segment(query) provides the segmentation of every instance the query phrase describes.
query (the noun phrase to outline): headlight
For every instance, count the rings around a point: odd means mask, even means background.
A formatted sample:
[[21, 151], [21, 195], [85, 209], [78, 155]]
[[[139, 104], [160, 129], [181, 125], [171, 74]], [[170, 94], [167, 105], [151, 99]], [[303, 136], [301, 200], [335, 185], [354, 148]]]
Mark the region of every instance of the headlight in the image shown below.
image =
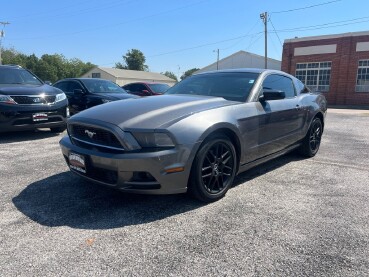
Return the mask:
[[6, 95], [0, 95], [0, 103], [15, 104], [17, 104], [12, 98]]
[[65, 100], [67, 98], [65, 93], [60, 93], [62, 94], [57, 94], [56, 97], [55, 102], [57, 102]]
[[105, 103], [111, 102], [113, 100], [103, 99], [102, 98], [102, 102]]
[[143, 132], [141, 133], [133, 133], [133, 135], [138, 142], [141, 146], [142, 147], [174, 147], [175, 145], [173, 141], [170, 136], [166, 133], [160, 133], [156, 132], [150, 133]]

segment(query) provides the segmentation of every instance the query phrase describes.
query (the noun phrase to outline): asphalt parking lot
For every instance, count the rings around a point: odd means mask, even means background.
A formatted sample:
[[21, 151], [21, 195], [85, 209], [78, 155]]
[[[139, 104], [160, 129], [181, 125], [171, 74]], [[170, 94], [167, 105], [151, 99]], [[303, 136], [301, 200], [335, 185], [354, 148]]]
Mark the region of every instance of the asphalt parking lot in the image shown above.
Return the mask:
[[58, 143], [62, 135], [56, 135], [46, 131], [6, 134], [0, 135], [0, 276], [85, 276], [98, 275], [121, 276], [369, 276], [369, 111], [329, 110], [321, 148], [317, 156], [311, 159], [303, 159], [292, 153], [239, 175], [234, 186], [223, 199], [215, 203], [205, 205], [183, 195], [161, 196], [128, 195], [75, 178], [68, 170], [60, 151]]

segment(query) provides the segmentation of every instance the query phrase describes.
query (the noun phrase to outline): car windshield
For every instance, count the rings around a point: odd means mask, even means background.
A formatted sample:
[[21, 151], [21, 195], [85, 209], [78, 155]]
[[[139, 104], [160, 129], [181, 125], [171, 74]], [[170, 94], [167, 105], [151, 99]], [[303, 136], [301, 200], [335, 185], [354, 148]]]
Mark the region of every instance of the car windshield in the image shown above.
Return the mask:
[[41, 85], [43, 84], [37, 77], [26, 70], [21, 68], [0, 68], [0, 84], [7, 84], [5, 85], [11, 84], [32, 85]]
[[148, 84], [148, 85], [153, 92], [158, 93], [163, 93], [167, 91], [170, 87], [169, 85], [165, 84]]
[[207, 96], [222, 97], [227, 100], [244, 102], [248, 97], [251, 90], [255, 82], [259, 75], [259, 73], [245, 72], [226, 72], [222, 73], [215, 73], [194, 75], [185, 79], [167, 90], [166, 94], [181, 94], [202, 95]]
[[87, 79], [81, 80], [90, 92], [95, 93], [127, 93], [125, 90], [116, 84], [112, 82], [107, 80], [96, 79], [90, 78], [92, 79]]

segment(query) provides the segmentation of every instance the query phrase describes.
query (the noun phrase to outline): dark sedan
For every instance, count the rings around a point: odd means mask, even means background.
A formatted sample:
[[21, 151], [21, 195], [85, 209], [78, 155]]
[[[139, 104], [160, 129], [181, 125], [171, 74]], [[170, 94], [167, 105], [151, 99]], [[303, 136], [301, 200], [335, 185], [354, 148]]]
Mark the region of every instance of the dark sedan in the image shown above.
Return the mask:
[[123, 89], [113, 82], [108, 80], [101, 79], [95, 78], [68, 78], [56, 82], [53, 86], [60, 89], [65, 92], [68, 98], [70, 111], [71, 115], [75, 114], [81, 111], [94, 106], [118, 100], [137, 98], [136, 96], [129, 94]]
[[66, 126], [66, 120], [69, 115], [68, 106], [68, 102], [65, 95], [61, 90], [47, 85], [31, 72], [19, 66], [7, 65], [2, 65], [0, 68], [0, 132], [18, 131], [25, 130], [32, 130], [38, 128], [49, 128], [55, 132], [61, 132], [65, 130]]
[[281, 71], [254, 69], [238, 69], [197, 74], [185, 79], [167, 91], [166, 95], [155, 97], [149, 97], [118, 103], [111, 103], [87, 110], [71, 118], [68, 124], [68, 135], [60, 141], [62, 152], [71, 170], [89, 180], [128, 192], [155, 194], [165, 194], [191, 192], [196, 198], [208, 202], [222, 198], [231, 186], [236, 174], [283, 154], [296, 149], [304, 156], [312, 158], [318, 151], [323, 132], [327, 105], [325, 97], [321, 94], [312, 92], [296, 78]]
[[165, 83], [147, 82], [137, 82], [133, 83], [127, 84], [122, 87], [123, 88], [129, 93], [141, 96], [147, 96], [160, 95], [166, 92], [170, 87], [169, 85]]

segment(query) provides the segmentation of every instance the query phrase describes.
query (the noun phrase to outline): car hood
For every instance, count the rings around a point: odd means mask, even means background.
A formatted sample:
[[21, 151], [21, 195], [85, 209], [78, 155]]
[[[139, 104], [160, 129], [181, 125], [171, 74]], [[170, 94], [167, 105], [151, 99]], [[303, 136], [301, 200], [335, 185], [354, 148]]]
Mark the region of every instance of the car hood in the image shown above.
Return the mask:
[[114, 100], [119, 100], [135, 98], [140, 98], [137, 96], [126, 93], [95, 93], [92, 95], [95, 95], [105, 99]]
[[39, 95], [43, 93], [47, 95], [54, 95], [62, 92], [61, 90], [45, 84], [41, 85], [30, 85], [10, 84], [0, 84], [0, 94], [7, 95]]
[[154, 129], [163, 128], [163, 125], [170, 125], [192, 114], [216, 108], [240, 103], [226, 100], [222, 98], [218, 98], [203, 96], [171, 95], [161, 95], [163, 96], [147, 97], [130, 100], [120, 101], [116, 101], [85, 110], [72, 117], [75, 120], [81, 119], [105, 121], [116, 125], [125, 130], [134, 129]]

